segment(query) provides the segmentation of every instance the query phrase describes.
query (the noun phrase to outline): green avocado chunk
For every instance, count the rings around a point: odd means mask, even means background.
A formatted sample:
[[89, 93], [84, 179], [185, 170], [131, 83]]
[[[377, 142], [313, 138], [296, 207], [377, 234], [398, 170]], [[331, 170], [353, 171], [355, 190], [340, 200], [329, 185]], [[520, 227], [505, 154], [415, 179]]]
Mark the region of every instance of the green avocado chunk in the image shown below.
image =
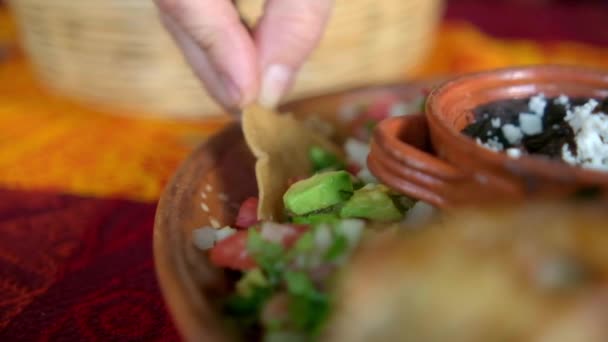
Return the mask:
[[345, 167], [342, 161], [334, 154], [322, 148], [317, 146], [313, 146], [309, 152], [309, 157], [311, 161], [313, 168], [312, 172], [318, 172], [326, 170], [341, 170]]
[[292, 218], [292, 222], [298, 224], [305, 224], [314, 225], [324, 223], [332, 223], [336, 222], [340, 220], [339, 216], [333, 212], [328, 213], [322, 212], [324, 213], [315, 213], [304, 216], [296, 216]]
[[353, 196], [347, 201], [341, 209], [340, 214], [341, 218], [362, 218], [377, 221], [396, 221], [402, 219], [403, 215], [394, 202], [389, 193], [389, 189], [383, 185], [370, 184], [354, 192]]
[[328, 172], [319, 173], [307, 179], [302, 180], [293, 184], [286, 192], [283, 197], [285, 208], [291, 213], [297, 215], [302, 215], [321, 210], [346, 201], [352, 195], [353, 187], [351, 176], [345, 171], [332, 171]]

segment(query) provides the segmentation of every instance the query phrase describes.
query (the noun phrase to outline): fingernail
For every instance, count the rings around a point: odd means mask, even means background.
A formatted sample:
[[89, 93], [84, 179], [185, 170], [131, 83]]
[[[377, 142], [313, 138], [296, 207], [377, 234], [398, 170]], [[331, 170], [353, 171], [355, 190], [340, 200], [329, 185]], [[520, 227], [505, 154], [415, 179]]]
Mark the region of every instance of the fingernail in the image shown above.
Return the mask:
[[241, 92], [239, 88], [236, 84], [230, 77], [226, 75], [222, 75], [221, 80], [227, 98], [226, 101], [228, 101], [230, 105], [239, 105], [241, 100]]
[[259, 98], [258, 100], [261, 105], [270, 108], [276, 107], [288, 86], [292, 75], [291, 69], [284, 65], [275, 64], [267, 67], [263, 75]]

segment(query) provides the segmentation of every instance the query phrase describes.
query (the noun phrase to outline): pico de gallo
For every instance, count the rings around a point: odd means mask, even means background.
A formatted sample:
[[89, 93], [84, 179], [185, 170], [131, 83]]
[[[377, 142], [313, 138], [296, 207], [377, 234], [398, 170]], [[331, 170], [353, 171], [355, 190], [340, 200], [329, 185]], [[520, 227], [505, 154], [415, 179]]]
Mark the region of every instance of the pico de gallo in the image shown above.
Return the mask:
[[238, 274], [234, 293], [223, 301], [223, 314], [236, 324], [246, 340], [281, 341], [312, 341], [321, 333], [332, 308], [331, 289], [339, 270], [348, 260], [362, 238], [372, 230], [365, 230], [370, 222], [400, 222], [415, 204], [414, 200], [394, 192], [378, 182], [368, 170], [366, 162], [371, 134], [376, 124], [387, 117], [419, 112], [424, 96], [405, 103], [393, 95], [377, 98], [367, 105], [348, 105], [340, 115], [349, 125], [352, 136], [344, 143], [345, 159], [316, 146], [308, 151], [312, 167], [309, 178], [294, 179], [282, 198], [287, 216], [285, 222], [260, 221], [257, 216], [258, 199], [253, 197], [242, 202], [233, 226], [222, 228], [201, 228], [194, 233], [207, 238], [207, 242], [198, 246], [208, 251], [212, 264]]

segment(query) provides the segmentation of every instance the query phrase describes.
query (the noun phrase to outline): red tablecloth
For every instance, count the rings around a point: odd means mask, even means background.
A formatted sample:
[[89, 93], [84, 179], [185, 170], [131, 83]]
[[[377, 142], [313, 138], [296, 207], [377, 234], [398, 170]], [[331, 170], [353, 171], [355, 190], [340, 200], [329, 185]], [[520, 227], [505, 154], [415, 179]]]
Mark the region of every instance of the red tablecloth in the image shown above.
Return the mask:
[[[145, 151], [129, 144], [125, 134], [123, 145], [109, 146], [97, 158], [82, 152], [86, 147], [101, 143], [96, 136], [88, 136], [72, 140], [69, 131], [77, 129], [83, 120], [74, 115], [68, 118], [41, 107], [57, 104], [58, 108], [65, 108], [60, 99], [38, 103], [40, 93], [23, 95], [19, 68], [26, 68], [23, 63], [14, 62], [12, 70], [0, 68], [0, 90], [18, 100], [0, 100], [0, 186], [9, 190], [0, 190], [0, 341], [29, 341], [42, 340], [65, 341], [134, 341], [177, 340], [178, 336], [165, 309], [156, 281], [152, 256], [152, 228], [156, 199], [167, 177], [193, 145], [219, 126], [215, 124], [184, 125], [161, 122], [140, 122], [94, 116], [100, 131], [110, 131], [117, 120], [123, 125], [132, 125], [132, 134], [144, 131], [135, 141], [146, 147]], [[446, 20], [467, 19], [492, 36], [513, 39], [533, 39], [526, 41], [513, 41], [490, 38], [467, 28], [455, 30], [448, 23], [429, 64], [420, 71], [420, 75], [469, 70], [525, 61], [571, 61], [573, 56], [587, 56], [589, 64], [605, 65], [608, 54], [607, 6], [599, 3], [581, 4], [573, 1], [554, 7], [532, 7], [496, 1], [452, 0], [447, 7]], [[72, 165], [68, 171], [51, 167], [54, 163]], [[12, 58], [4, 46], [0, 51], [0, 59]], [[35, 120], [27, 121], [30, 109], [38, 111]], [[556, 40], [586, 42], [551, 45]], [[493, 49], [488, 57], [475, 59], [487, 49]]]

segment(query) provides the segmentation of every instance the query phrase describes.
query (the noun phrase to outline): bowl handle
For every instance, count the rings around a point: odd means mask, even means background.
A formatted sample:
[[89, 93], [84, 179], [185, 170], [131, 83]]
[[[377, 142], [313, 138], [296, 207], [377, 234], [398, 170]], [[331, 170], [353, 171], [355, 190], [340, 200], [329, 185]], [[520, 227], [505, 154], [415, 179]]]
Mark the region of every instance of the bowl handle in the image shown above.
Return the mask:
[[470, 177], [468, 174], [458, 168], [439, 158], [433, 154], [430, 140], [428, 127], [426, 118], [424, 114], [419, 113], [406, 116], [387, 119], [380, 123], [374, 133], [373, 142], [380, 149], [385, 153], [386, 157], [390, 158], [394, 161], [407, 167], [436, 178], [448, 181], [463, 181]]

